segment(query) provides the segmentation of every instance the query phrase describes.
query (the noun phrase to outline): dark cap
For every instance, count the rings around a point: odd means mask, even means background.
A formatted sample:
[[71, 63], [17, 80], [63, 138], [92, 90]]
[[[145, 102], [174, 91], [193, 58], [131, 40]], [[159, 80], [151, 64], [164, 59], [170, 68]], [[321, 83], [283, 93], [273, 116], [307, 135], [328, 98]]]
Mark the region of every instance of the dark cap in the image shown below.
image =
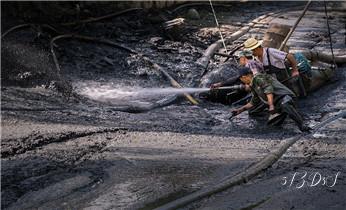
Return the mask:
[[246, 74], [251, 74], [252, 73], [250, 69], [251, 68], [246, 67], [242, 67], [238, 69], [240, 70], [238, 72], [240, 77], [243, 76], [248, 75]]
[[246, 50], [244, 50], [239, 53], [239, 57], [243, 57], [243, 56], [247, 58], [252, 58], [253, 56], [253, 55], [252, 51]]

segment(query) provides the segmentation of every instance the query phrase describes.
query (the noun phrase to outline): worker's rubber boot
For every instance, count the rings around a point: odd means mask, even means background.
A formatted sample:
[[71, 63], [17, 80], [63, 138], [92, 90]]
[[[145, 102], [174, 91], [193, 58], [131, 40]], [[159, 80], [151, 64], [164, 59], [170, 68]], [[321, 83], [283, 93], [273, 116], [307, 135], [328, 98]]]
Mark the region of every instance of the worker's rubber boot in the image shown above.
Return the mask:
[[274, 126], [278, 126], [282, 125], [287, 116], [287, 115], [288, 114], [284, 113], [277, 114], [279, 113], [272, 115], [269, 116], [267, 123], [267, 125]]
[[293, 120], [294, 120], [297, 125], [302, 132], [306, 132], [312, 129], [308, 127], [308, 126], [304, 124], [303, 118], [301, 116], [297, 111], [293, 104], [293, 100], [291, 97], [287, 96], [285, 96], [282, 100], [280, 104], [281, 111], [285, 113]]

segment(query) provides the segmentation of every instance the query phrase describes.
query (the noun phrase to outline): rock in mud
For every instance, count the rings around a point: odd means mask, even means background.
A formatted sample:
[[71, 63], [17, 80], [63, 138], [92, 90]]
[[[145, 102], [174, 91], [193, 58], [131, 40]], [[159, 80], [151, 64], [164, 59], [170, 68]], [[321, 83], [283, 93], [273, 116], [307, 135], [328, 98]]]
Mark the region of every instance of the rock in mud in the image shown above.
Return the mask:
[[200, 16], [197, 10], [192, 8], [193, 9], [189, 9], [186, 15], [187, 19], [195, 20], [199, 20], [200, 18]]
[[224, 81], [232, 77], [234, 77], [238, 75], [238, 66], [234, 63], [230, 61], [223, 64], [219, 67], [203, 76], [201, 80], [200, 86], [203, 87], [210, 87], [211, 84]]

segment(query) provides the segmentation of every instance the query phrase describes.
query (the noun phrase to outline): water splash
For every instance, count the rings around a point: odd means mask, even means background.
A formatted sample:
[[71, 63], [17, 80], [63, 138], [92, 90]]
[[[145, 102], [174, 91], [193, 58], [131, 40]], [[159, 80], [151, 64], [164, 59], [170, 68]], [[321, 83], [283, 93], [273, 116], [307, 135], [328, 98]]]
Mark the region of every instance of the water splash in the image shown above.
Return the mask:
[[101, 101], [132, 101], [136, 100], [145, 101], [155, 98], [171, 95], [182, 95], [185, 93], [190, 93], [188, 94], [206, 92], [210, 90], [209, 88], [150, 88], [130, 87], [126, 87], [116, 88], [109, 86], [100, 86], [96, 87], [85, 87], [81, 90], [77, 92], [80, 94], [94, 100]]

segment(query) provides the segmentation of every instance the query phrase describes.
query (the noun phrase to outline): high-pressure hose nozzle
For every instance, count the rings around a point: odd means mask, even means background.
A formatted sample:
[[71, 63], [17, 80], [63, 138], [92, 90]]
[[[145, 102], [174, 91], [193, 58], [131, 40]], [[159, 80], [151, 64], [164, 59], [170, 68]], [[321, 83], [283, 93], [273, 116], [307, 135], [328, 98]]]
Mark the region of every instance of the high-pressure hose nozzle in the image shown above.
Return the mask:
[[234, 90], [232, 91], [239, 90], [245, 90], [245, 85], [241, 84], [239, 85], [227, 86], [210, 89], [213, 90]]

